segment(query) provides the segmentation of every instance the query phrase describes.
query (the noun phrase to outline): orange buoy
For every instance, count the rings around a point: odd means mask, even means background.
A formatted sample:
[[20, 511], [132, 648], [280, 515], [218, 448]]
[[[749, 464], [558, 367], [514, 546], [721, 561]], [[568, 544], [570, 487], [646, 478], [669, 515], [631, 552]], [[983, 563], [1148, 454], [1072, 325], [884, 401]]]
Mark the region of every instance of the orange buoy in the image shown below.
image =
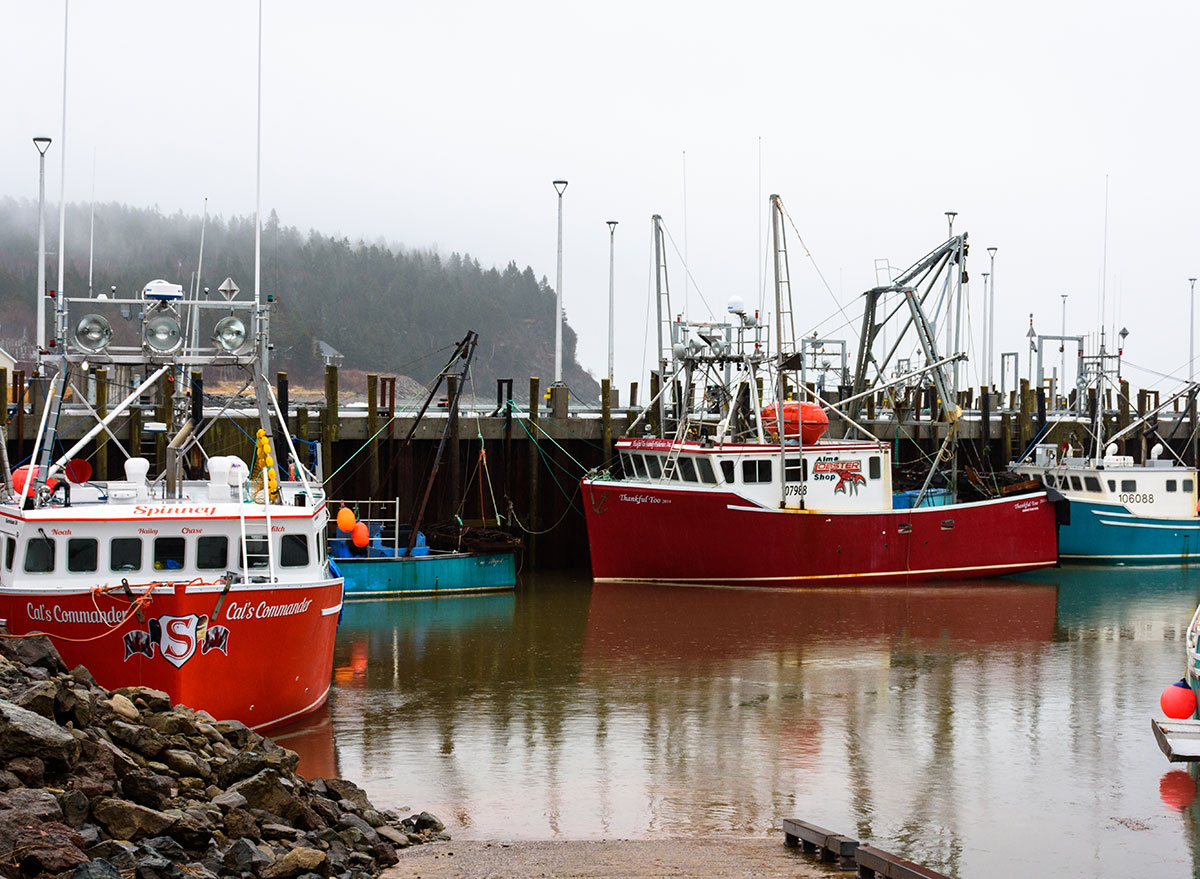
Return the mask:
[[344, 506], [339, 509], [336, 519], [338, 530], [345, 533], [349, 533], [354, 530], [356, 522], [355, 516], [352, 510]]
[[[783, 417], [784, 439], [800, 438], [804, 444], [814, 443], [824, 434], [828, 427], [828, 416], [818, 404], [804, 402], [788, 401], [783, 403]], [[764, 432], [778, 436], [776, 408], [778, 404], [773, 403], [763, 409], [761, 414]]]
[[1160, 708], [1167, 717], [1173, 719], [1188, 719], [1194, 715], [1197, 705], [1197, 699], [1192, 689], [1185, 680], [1181, 680], [1169, 686], [1163, 691], [1160, 697]]
[[[26, 481], [32, 478], [33, 482], [30, 486], [26, 496], [32, 497], [41, 466], [27, 464], [19, 467], [12, 471], [14, 493], [19, 497], [25, 490]], [[46, 481], [47, 488], [54, 489], [58, 481], [52, 478]]]
[[358, 522], [353, 528], [352, 537], [352, 541], [355, 546], [361, 548], [366, 547], [370, 539], [369, 530], [366, 524], [362, 522]]

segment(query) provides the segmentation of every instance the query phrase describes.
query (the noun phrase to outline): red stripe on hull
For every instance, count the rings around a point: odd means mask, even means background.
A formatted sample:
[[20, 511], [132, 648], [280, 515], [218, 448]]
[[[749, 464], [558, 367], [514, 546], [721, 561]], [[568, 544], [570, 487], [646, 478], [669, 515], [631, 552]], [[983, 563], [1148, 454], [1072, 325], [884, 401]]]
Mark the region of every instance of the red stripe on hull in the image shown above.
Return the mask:
[[[908, 583], [996, 576], [1055, 565], [1057, 558], [1057, 534], [1053, 505], [1042, 494], [972, 504], [877, 512], [782, 511], [762, 509], [728, 491], [683, 491], [611, 481], [583, 481], [583, 490], [593, 574], [596, 580], [652, 580], [682, 583], [715, 583], [774, 586], [846, 583]], [[900, 524], [911, 525], [911, 533], [899, 533]]]
[[[302, 586], [269, 585], [236, 587], [227, 594], [217, 619], [212, 619], [221, 591], [159, 586], [143, 611], [144, 623], [133, 616], [109, 634], [104, 634], [130, 607], [125, 598], [67, 590], [6, 591], [0, 598], [10, 634], [45, 632], [51, 637], [68, 667], [84, 664], [103, 687], [114, 689], [126, 686], [147, 686], [167, 692], [173, 703], [206, 710], [218, 719], [237, 719], [254, 728], [266, 728], [296, 719], [322, 706], [328, 694], [342, 583], [338, 581], [329, 584]], [[226, 630], [222, 645], [205, 645], [198, 630], [205, 625], [210, 633], [217, 626]], [[83, 639], [101, 637], [81, 643], [62, 638]]]

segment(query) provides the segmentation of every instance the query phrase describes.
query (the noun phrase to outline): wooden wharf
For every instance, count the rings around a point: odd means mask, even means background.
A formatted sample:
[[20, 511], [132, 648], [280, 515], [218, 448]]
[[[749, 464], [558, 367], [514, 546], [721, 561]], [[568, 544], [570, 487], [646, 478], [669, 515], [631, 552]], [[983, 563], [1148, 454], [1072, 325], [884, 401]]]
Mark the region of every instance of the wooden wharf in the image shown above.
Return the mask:
[[[397, 399], [395, 376], [368, 374], [364, 388], [344, 388], [335, 365], [326, 367], [323, 397], [292, 399], [286, 373], [276, 374], [277, 394], [301, 453], [311, 462], [319, 448], [331, 497], [400, 498], [401, 516], [412, 514], [421, 496], [429, 462], [450, 420], [449, 443], [435, 482], [426, 522], [459, 517], [470, 524], [495, 526], [497, 512], [526, 543], [525, 567], [585, 567], [589, 558], [578, 477], [610, 460], [613, 441], [623, 435], [638, 414], [636, 382], [630, 387], [629, 406], [620, 407], [617, 393], [602, 381], [602, 402], [591, 406], [571, 405], [567, 388], [553, 386], [544, 397], [540, 378], [530, 378], [524, 401], [513, 397], [513, 380], [500, 380], [495, 401], [464, 400], [454, 413], [433, 406], [418, 423], [414, 402]], [[979, 469], [1002, 469], [1034, 441], [1081, 446], [1090, 431], [1089, 420], [1045, 405], [1045, 394], [1024, 382], [1006, 397], [967, 390], [959, 396], [964, 411], [958, 427], [963, 459]], [[152, 459], [152, 472], [161, 466], [169, 436], [145, 430], [147, 423], [168, 421], [166, 410], [205, 385], [198, 373], [191, 373], [191, 388], [164, 381], [80, 454], [91, 461], [97, 478], [121, 478], [124, 457], [115, 446]], [[939, 406], [930, 389], [916, 389], [905, 395], [868, 397], [861, 420], [878, 438], [892, 444], [897, 466], [924, 461], [936, 452], [949, 427], [929, 417]], [[46, 381], [0, 369], [0, 421], [7, 431], [9, 456], [15, 468], [30, 454], [44, 405]], [[1195, 456], [1195, 408], [1177, 405], [1159, 414], [1155, 434], [1132, 434], [1121, 442], [1120, 452], [1141, 461], [1156, 442], [1168, 444], [1189, 463]], [[222, 411], [211, 391], [202, 396], [209, 453], [248, 455], [258, 418]], [[1158, 406], [1159, 391], [1141, 390], [1132, 396], [1125, 381], [1120, 395], [1105, 394], [1103, 418], [1110, 434]], [[76, 388], [87, 388], [90, 407], [103, 415], [113, 394], [106, 368], [73, 378]], [[89, 421], [87, 405], [68, 397], [59, 421], [59, 441], [79, 438]], [[829, 436], [841, 436], [845, 425], [832, 415]], [[843, 394], [831, 390], [821, 396], [835, 406]]]
[[949, 879], [945, 875], [901, 857], [808, 822], [796, 819], [783, 819], [782, 826], [786, 846], [799, 847], [803, 852], [816, 855], [820, 861], [834, 864], [838, 870], [855, 871], [860, 879]]

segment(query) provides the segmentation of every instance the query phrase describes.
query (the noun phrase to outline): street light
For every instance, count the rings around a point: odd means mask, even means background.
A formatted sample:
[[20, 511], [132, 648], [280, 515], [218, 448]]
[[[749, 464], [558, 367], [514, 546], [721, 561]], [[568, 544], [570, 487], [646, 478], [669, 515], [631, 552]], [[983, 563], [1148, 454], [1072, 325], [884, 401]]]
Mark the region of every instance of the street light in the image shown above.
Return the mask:
[[44, 205], [45, 175], [45, 155], [52, 141], [50, 137], [34, 137], [33, 142], [39, 154], [39, 222], [37, 287], [36, 310], [37, 329], [36, 334], [37, 362], [40, 367], [42, 353], [46, 345], [45, 316], [45, 238]]
[[989, 389], [993, 384], [992, 361], [994, 357], [995, 298], [994, 267], [996, 253], [998, 248], [993, 246], [987, 248], [990, 260], [991, 294], [989, 300], [989, 313], [985, 316], [987, 323], [988, 345], [987, 382]]
[[562, 385], [562, 333], [563, 315], [562, 280], [562, 238], [563, 194], [568, 184], [567, 180], [554, 180], [553, 184], [558, 196], [558, 229], [555, 333], [555, 365], [554, 384]]
[[1194, 347], [1195, 323], [1194, 292], [1195, 284], [1197, 279], [1194, 277], [1189, 279], [1191, 289], [1190, 294], [1190, 311], [1189, 326], [1190, 330], [1189, 345], [1189, 382], [1194, 381], [1194, 360], [1195, 362]]
[[[1062, 301], [1062, 329], [1061, 333], [1064, 338], [1060, 339], [1060, 390], [1065, 390], [1066, 385], [1065, 380], [1065, 353], [1066, 319], [1066, 306], [1068, 294], [1060, 294]], [[1067, 396], [1064, 392], [1062, 396]]]
[[1030, 324], [1027, 334], [1030, 346], [1029, 351], [1029, 379], [1031, 386], [1033, 377], [1032, 366], [1033, 355], [1037, 347], [1036, 341], [1037, 335], [1033, 325], [1033, 315], [1031, 312], [1029, 316]]
[[614, 374], [614, 276], [615, 254], [615, 229], [618, 223], [615, 219], [606, 221], [610, 231], [609, 303], [608, 352], [608, 374], [610, 393], [613, 384]]
[[[986, 318], [988, 313], [989, 301], [989, 292], [988, 281], [990, 274], [989, 272], [982, 272], [983, 286], [982, 352], [982, 356], [985, 366], [982, 378], [986, 381], [986, 364], [990, 362], [991, 358], [991, 353], [988, 346], [989, 342], [987, 335]], [[990, 386], [985, 392], [990, 392]]]

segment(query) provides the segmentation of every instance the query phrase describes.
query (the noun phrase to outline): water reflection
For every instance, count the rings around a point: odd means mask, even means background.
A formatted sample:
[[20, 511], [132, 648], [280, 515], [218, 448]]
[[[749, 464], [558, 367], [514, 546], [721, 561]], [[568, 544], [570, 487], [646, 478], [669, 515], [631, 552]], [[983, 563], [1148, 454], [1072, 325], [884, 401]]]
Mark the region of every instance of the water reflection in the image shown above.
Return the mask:
[[1063, 569], [1026, 579], [914, 589], [764, 591], [602, 584], [562, 577], [526, 577], [516, 593], [347, 605], [335, 655], [335, 692], [331, 707], [340, 768], [386, 806], [438, 811], [458, 836], [472, 838], [579, 838], [774, 833], [782, 816], [807, 818], [913, 857], [952, 875], [1006, 876], [1019, 869], [1105, 875], [1191, 875], [1198, 820], [1177, 776], [1159, 792], [1167, 767], [1148, 730], [1161, 688], [1181, 675], [1183, 636], [1200, 584], [1191, 572], [1126, 569]]

